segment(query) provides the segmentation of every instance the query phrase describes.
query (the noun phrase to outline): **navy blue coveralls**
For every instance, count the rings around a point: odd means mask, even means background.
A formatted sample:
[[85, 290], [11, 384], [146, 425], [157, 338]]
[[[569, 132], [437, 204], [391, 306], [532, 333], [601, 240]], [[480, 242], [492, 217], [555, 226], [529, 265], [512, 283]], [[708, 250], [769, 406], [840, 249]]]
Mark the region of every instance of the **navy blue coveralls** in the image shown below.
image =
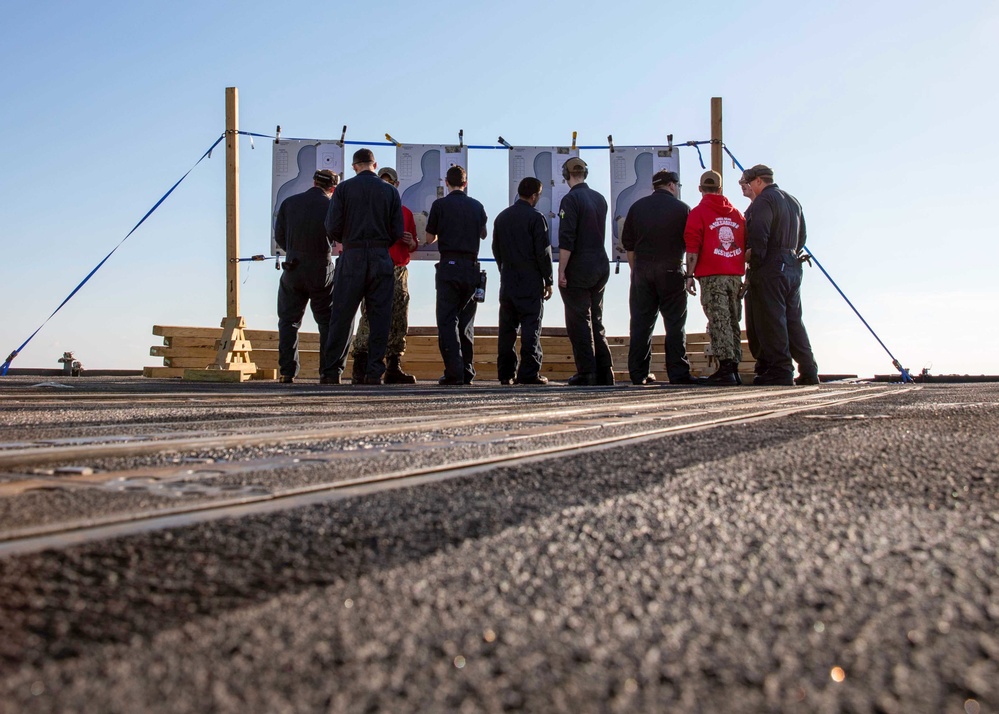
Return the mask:
[[390, 245], [401, 238], [403, 233], [403, 215], [398, 191], [371, 171], [363, 171], [336, 187], [324, 224], [330, 239], [343, 244], [343, 254], [337, 259], [334, 274], [333, 300], [323, 376], [337, 379], [344, 369], [353, 329], [353, 322], [362, 299], [365, 303], [370, 326], [368, 360], [365, 371], [366, 381], [378, 382], [385, 372], [384, 358], [391, 324], [391, 310], [394, 287], [394, 265], [388, 251]]
[[322, 189], [314, 186], [305, 192], [288, 197], [279, 207], [275, 225], [275, 242], [286, 254], [278, 289], [277, 306], [279, 341], [279, 369], [282, 376], [296, 377], [300, 366], [298, 346], [298, 336], [307, 303], [311, 307], [320, 335], [320, 374], [325, 363], [324, 346], [328, 335], [333, 287], [333, 273], [330, 242], [323, 226], [331, 200]]
[[662, 316], [666, 330], [665, 345], [667, 375], [671, 383], [684, 383], [690, 380], [690, 368], [685, 345], [685, 325], [687, 317], [687, 296], [682, 268], [685, 250], [684, 231], [690, 207], [666, 190], [655, 190], [652, 194], [636, 201], [628, 212], [622, 234], [622, 244], [625, 249], [634, 253], [629, 299], [630, 313], [630, 330], [628, 368], [632, 383], [639, 384], [650, 374], [653, 332], [658, 315]]
[[796, 256], [806, 243], [806, 227], [801, 207], [797, 199], [778, 188], [777, 184], [769, 184], [755, 199], [747, 218], [747, 247], [751, 249], [750, 264], [751, 273], [748, 305], [757, 343], [756, 384], [793, 384], [793, 357], [802, 376], [817, 377], [817, 368], [803, 320], [800, 294], [802, 267]]
[[[497, 374], [501, 382], [515, 378], [521, 382], [533, 380], [540, 374], [543, 355], [540, 342], [544, 287], [553, 285], [552, 257], [547, 222], [543, 215], [521, 197], [513, 205], [499, 213], [494, 223], [492, 250], [500, 271]], [[518, 327], [521, 333], [521, 356], [519, 371], [515, 345]]]
[[479, 246], [487, 220], [485, 210], [480, 202], [468, 196], [459, 188], [432, 203], [425, 231], [438, 237], [440, 260], [436, 267], [436, 316], [439, 348], [444, 364], [444, 381], [456, 384], [470, 384], [474, 378], [474, 320], [477, 304], [472, 297], [480, 282]]
[[566, 329], [572, 346], [577, 373], [583, 375], [594, 375], [597, 384], [613, 384], [613, 364], [602, 320], [604, 290], [610, 274], [609, 261], [605, 245], [607, 203], [603, 196], [588, 187], [585, 182], [572, 187], [560, 203], [559, 248], [572, 252], [565, 268], [567, 287], [560, 287], [560, 293], [564, 304]]

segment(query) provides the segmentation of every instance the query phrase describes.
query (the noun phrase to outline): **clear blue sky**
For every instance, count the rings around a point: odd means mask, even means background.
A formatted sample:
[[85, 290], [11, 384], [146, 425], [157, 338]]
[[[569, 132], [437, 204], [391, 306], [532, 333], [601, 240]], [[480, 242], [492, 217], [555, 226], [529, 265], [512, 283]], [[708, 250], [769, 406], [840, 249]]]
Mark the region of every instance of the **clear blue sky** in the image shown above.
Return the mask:
[[[994, 2], [839, 2], [835, 3], [551, 2], [488, 4], [439, 2], [299, 3], [198, 3], [197, 2], [5, 3], [0, 34], [0, 234], [5, 249], [0, 358], [19, 345], [224, 130], [224, 87], [239, 87], [241, 129], [270, 134], [279, 123], [287, 136], [337, 138], [344, 123], [350, 140], [380, 140], [386, 132], [407, 143], [452, 143], [463, 128], [466, 144], [492, 144], [500, 134], [516, 145], [563, 144], [578, 130], [580, 144], [645, 144], [710, 138], [710, 97], [724, 97], [726, 143], [745, 165], [763, 162], [775, 168], [777, 182], [804, 204], [811, 248], [905, 366], [940, 373], [996, 373], [999, 235], [988, 208], [998, 193], [995, 74], [999, 61], [999, 6]], [[35, 337], [13, 366], [51, 366], [69, 348], [90, 368], [137, 368], [162, 362], [148, 355], [154, 324], [217, 326], [225, 311], [224, 154], [221, 146], [125, 244], [79, 294]], [[869, 375], [892, 371], [888, 358], [817, 269], [806, 270], [803, 309], [821, 371]], [[266, 139], [241, 143], [242, 255], [267, 252], [271, 151]], [[277, 273], [270, 262], [243, 267], [242, 311], [250, 327], [275, 330]], [[494, 217], [506, 204], [506, 158], [501, 151], [470, 153], [470, 190]], [[433, 325], [432, 263], [417, 263], [411, 271], [411, 325]], [[607, 288], [608, 333], [627, 334], [627, 266]], [[685, 148], [681, 166], [685, 201], [696, 204], [697, 155]], [[609, 191], [606, 152], [585, 152], [594, 189]], [[493, 272], [489, 301], [480, 309], [477, 324], [496, 324], [496, 276]], [[730, 162], [726, 167], [726, 193], [739, 208], [745, 208]], [[705, 321], [697, 299], [691, 299], [688, 331], [702, 331]], [[544, 324], [563, 325], [562, 304], [552, 299]], [[395, 163], [392, 149], [375, 153], [382, 166]]]

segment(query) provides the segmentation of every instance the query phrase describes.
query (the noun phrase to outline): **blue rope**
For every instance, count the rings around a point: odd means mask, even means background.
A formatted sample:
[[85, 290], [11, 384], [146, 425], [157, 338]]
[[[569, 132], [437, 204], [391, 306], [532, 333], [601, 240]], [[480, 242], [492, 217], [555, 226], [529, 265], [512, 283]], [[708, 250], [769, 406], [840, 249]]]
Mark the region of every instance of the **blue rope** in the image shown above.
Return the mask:
[[15, 350], [9, 356], [0, 369], [0, 376], [5, 376], [8, 372], [11, 363], [34, 337], [90, 279], [107, 261], [116, 251], [146, 220], [162, 204], [201, 161], [208, 157], [214, 149], [225, 137], [224, 132], [181, 178], [157, 201], [128, 233], [87, 275], [32, 334]]
[[[699, 146], [712, 143], [709, 139], [699, 141], [688, 141], [673, 146], [677, 148], [684, 146], [692, 146], [697, 150], [702, 168], [706, 168], [701, 153]], [[395, 143], [386, 141], [358, 141], [346, 140], [341, 142], [345, 145], [399, 146]], [[498, 145], [466, 145], [465, 148], [476, 150], [509, 150], [513, 147]], [[237, 133], [246, 136], [278, 140], [278, 136], [271, 134], [264, 134], [239, 130]], [[582, 145], [574, 148], [581, 150], [609, 150], [611, 145]], [[291, 141], [303, 141], [318, 142], [323, 140], [308, 138], [285, 137], [280, 140]], [[619, 149], [630, 148], [638, 148], [638, 144], [634, 146], [620, 146], [614, 147]], [[330, 143], [340, 143], [334, 141]]]
[[[913, 382], [908, 370], [904, 369], [888, 348], [853, 304], [829, 274], [807, 246], [804, 249], [810, 260], [814, 260], [816, 264], [830, 282], [881, 346], [891, 358], [893, 366], [900, 372], [903, 383], [909, 383]], [[737, 167], [743, 171], [745, 170], [743, 166], [729, 149], [723, 145], [723, 149], [729, 156]]]

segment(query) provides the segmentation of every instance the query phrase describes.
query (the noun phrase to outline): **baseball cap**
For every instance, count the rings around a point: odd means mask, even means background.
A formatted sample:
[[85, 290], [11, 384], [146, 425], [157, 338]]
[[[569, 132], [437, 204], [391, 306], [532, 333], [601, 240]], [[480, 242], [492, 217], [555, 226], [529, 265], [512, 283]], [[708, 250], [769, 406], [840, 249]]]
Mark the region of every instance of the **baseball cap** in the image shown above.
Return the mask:
[[745, 170], [742, 177], [744, 181], [751, 181], [761, 176], [766, 176], [773, 177], [773, 170], [765, 165], [761, 164], [758, 164]]
[[391, 181], [394, 183], [398, 181], [398, 175], [395, 169], [388, 167], [383, 167], [378, 170], [377, 174], [379, 178], [384, 178], [386, 175], [390, 177]]
[[661, 170], [653, 176], [652, 182], [653, 188], [671, 183], [679, 183], [679, 177], [676, 172], [665, 170]]
[[702, 174], [700, 178], [700, 188], [704, 188], [717, 189], [721, 187], [722, 177], [717, 171], [709, 170]]
[[340, 177], [329, 169], [323, 169], [315, 171], [313, 178], [314, 182], [325, 188], [336, 186]]
[[564, 167], [568, 173], [581, 173], [587, 170], [587, 164], [581, 159], [577, 157], [572, 157], [565, 162]]

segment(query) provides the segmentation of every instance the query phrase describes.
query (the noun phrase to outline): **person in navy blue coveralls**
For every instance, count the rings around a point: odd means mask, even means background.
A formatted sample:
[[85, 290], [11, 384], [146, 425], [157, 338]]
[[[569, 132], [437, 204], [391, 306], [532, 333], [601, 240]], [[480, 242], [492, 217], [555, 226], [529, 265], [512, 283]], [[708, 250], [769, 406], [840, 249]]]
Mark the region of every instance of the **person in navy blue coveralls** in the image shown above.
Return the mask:
[[607, 203], [603, 196], [588, 187], [585, 182], [588, 172], [586, 162], [573, 156], [563, 166], [563, 177], [571, 188], [560, 203], [559, 250], [559, 287], [565, 310], [565, 324], [572, 347], [577, 373], [567, 381], [570, 386], [614, 385], [613, 363], [602, 320], [604, 291], [610, 274], [609, 263], [605, 242]]
[[[807, 238], [805, 222], [800, 204], [793, 196], [782, 190], [773, 181], [773, 170], [759, 163], [743, 172], [742, 180], [755, 197], [747, 214], [747, 233], [746, 242], [751, 277], [747, 303], [756, 338], [756, 370], [755, 385], [811, 385], [819, 383], [817, 367], [803, 320], [800, 293], [802, 279], [801, 256]], [[799, 377], [794, 379], [792, 359], [798, 363]]]
[[[534, 177], [526, 177], [519, 184], [517, 201], [498, 215], [494, 223], [492, 251], [501, 275], [498, 339], [497, 373], [501, 384], [508, 385], [513, 383], [543, 385], [549, 381], [540, 374], [543, 356], [540, 339], [543, 302], [551, 297], [553, 285], [552, 257], [546, 218], [536, 209], [542, 190], [542, 182]], [[521, 357], [519, 367], [515, 347], [518, 327], [521, 334]]]
[[436, 267], [436, 312], [439, 347], [444, 364], [444, 374], [438, 382], [442, 385], [470, 384], [474, 378], [474, 319], [477, 303], [473, 300], [474, 293], [480, 282], [480, 267], [478, 255], [481, 240], [485, 238], [487, 217], [482, 204], [465, 193], [467, 182], [465, 170], [460, 166], [453, 166], [446, 172], [446, 182], [449, 193], [432, 204], [426, 227], [427, 244], [439, 242], [440, 260]]
[[375, 174], [377, 164], [370, 149], [359, 149], [353, 156], [352, 167], [356, 175], [339, 185], [330, 204], [325, 224], [329, 239], [343, 244], [343, 253], [337, 261], [334, 273], [334, 288], [325, 364], [321, 384], [338, 384], [345, 365], [353, 330], [354, 319], [363, 298], [371, 327], [364, 384], [381, 384], [385, 370], [385, 354], [389, 336], [394, 285], [394, 266], [388, 247], [403, 237], [404, 227], [399, 192]]
[[279, 367], [282, 383], [292, 383], [300, 370], [298, 337], [307, 304], [310, 306], [320, 333], [320, 374], [325, 364], [324, 346], [327, 337], [330, 318], [333, 286], [333, 272], [331, 246], [324, 224], [333, 191], [339, 177], [331, 171], [325, 169], [314, 172], [312, 188], [283, 200], [278, 210], [275, 225], [275, 242], [285, 253], [277, 300], [279, 343]]

